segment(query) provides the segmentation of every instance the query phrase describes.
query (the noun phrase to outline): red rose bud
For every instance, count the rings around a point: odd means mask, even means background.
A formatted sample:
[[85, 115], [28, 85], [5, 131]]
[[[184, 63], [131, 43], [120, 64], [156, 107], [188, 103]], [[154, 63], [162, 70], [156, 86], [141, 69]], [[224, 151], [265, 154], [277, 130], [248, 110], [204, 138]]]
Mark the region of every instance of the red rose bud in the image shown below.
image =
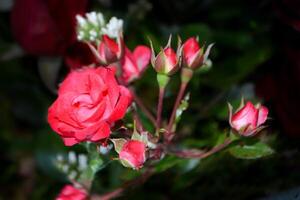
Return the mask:
[[186, 67], [194, 69], [201, 66], [203, 63], [203, 49], [201, 49], [196, 38], [194, 37], [190, 37], [183, 45], [183, 62]]
[[120, 34], [116, 41], [113, 39], [112, 39], [106, 35], [103, 35], [101, 40], [96, 50], [94, 46], [89, 43], [88, 43], [90, 48], [94, 54], [99, 63], [104, 65], [108, 65], [115, 62], [119, 60], [123, 57], [124, 51], [124, 44], [122, 36]]
[[122, 119], [132, 99], [131, 94], [128, 89], [118, 84], [115, 78], [115, 70], [110, 68], [99, 67], [97, 68], [84, 68], [80, 70], [72, 71], [63, 82], [62, 82], [58, 91], [58, 97], [48, 110], [48, 121], [52, 129], [60, 135], [66, 146], [71, 146], [80, 142], [87, 141], [96, 142], [102, 139], [109, 137], [110, 133], [110, 126], [116, 121]]
[[120, 152], [119, 153], [119, 158], [122, 164], [126, 167], [137, 169], [141, 168], [146, 160], [146, 156], [145, 154], [146, 150], [146, 146], [145, 143], [142, 142], [137, 140], [128, 140], [123, 146]]
[[122, 77], [121, 77], [124, 83], [127, 84], [140, 77], [141, 75], [146, 69], [150, 61], [151, 53], [150, 49], [146, 46], [140, 45], [141, 46], [137, 46], [134, 50], [132, 54], [128, 48], [125, 48], [125, 53], [123, 58], [121, 62], [122, 67]]
[[71, 185], [66, 185], [61, 191], [59, 195], [56, 198], [56, 200], [87, 200], [87, 194], [83, 189], [79, 189], [74, 187]]
[[230, 104], [229, 103], [229, 108], [230, 116], [229, 120], [231, 127], [241, 135], [244, 136], [252, 136], [260, 131], [265, 126], [260, 126], [267, 120], [268, 110], [267, 108], [258, 104], [258, 105], [254, 106], [251, 102], [247, 102], [245, 106], [242, 104], [240, 109], [233, 114], [232, 113], [232, 108]]

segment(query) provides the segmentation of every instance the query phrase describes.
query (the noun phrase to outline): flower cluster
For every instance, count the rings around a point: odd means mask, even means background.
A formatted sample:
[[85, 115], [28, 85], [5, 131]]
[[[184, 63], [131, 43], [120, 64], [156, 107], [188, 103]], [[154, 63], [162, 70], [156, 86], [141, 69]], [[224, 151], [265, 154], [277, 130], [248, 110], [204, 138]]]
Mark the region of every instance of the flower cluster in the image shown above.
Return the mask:
[[[112, 144], [118, 155], [114, 160], [119, 160], [122, 165], [137, 170], [147, 165], [148, 160], [153, 166], [153, 160], [161, 160], [165, 155], [170, 154], [186, 158], [202, 158], [222, 149], [232, 142], [231, 137], [222, 144], [209, 152], [203, 154], [203, 151], [187, 150], [178, 151], [174, 146], [173, 139], [176, 134], [176, 126], [179, 122], [183, 111], [187, 109], [189, 97], [185, 92], [189, 82], [192, 78], [195, 70], [211, 64], [208, 58], [212, 45], [201, 46], [197, 37], [188, 38], [182, 45], [179, 37], [176, 52], [171, 45], [171, 36], [165, 47], [156, 55], [151, 40], [150, 44], [151, 48], [139, 44], [132, 52], [126, 45], [123, 39], [122, 29], [123, 21], [112, 17], [107, 25], [101, 13], [92, 12], [85, 14], [86, 18], [77, 15], [78, 27], [78, 39], [86, 42], [95, 58], [94, 65], [84, 66], [70, 72], [59, 86], [57, 98], [48, 111], [48, 121], [51, 127], [62, 139], [66, 146], [71, 146], [80, 143], [94, 144], [98, 147], [94, 154], [104, 156], [110, 151]], [[240, 107], [234, 114], [229, 103], [229, 123], [234, 133], [241, 137], [253, 136], [259, 132], [267, 119], [268, 109], [260, 104], [254, 105], [248, 101], [245, 106], [243, 101]], [[152, 115], [141, 103], [137, 98], [134, 89], [128, 85], [142, 76], [150, 61], [156, 73], [159, 89], [156, 120]], [[176, 72], [180, 72], [181, 82], [171, 115], [166, 123], [162, 123], [162, 117], [163, 101], [166, 89], [170, 79]], [[86, 199], [86, 192], [67, 185], [57, 199], [75, 198], [80, 199]], [[152, 133], [146, 131], [137, 112], [136, 104], [143, 110], [151, 122], [156, 131]], [[67, 162], [77, 165], [84, 170], [88, 168], [87, 157], [77, 156], [73, 153], [69, 153]], [[132, 111], [130, 115], [133, 119], [133, 126], [128, 126], [122, 121], [128, 110]], [[69, 172], [68, 164], [66, 164], [66, 159], [59, 157], [57, 163], [65, 172]], [[131, 107], [133, 101], [137, 103]]]
[[85, 41], [90, 41], [94, 42], [99, 40], [99, 37], [100, 39], [102, 35], [107, 35], [112, 38], [117, 38], [120, 32], [122, 32], [123, 28], [123, 20], [112, 17], [107, 24], [102, 13], [91, 12], [86, 14], [86, 18], [82, 17], [81, 15], [77, 15], [76, 17], [78, 25], [77, 28], [78, 35], [77, 36], [78, 40]]

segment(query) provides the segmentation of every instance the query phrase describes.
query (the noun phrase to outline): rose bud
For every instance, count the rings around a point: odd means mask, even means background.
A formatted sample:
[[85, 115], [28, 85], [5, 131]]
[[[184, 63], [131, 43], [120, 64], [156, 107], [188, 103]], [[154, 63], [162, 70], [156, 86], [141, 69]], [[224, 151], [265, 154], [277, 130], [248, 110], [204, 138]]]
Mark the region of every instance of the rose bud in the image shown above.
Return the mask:
[[122, 73], [121, 77], [124, 83], [127, 84], [140, 77], [141, 75], [146, 69], [150, 61], [151, 53], [150, 49], [146, 46], [140, 45], [141, 46], [137, 46], [134, 50], [133, 53], [127, 48], [125, 48], [125, 53], [123, 58], [121, 62]]
[[164, 49], [161, 49], [160, 53], [155, 57], [155, 54], [153, 46], [151, 40], [150, 43], [152, 51], [151, 59], [151, 63], [154, 68], [158, 74], [162, 74], [167, 75], [169, 76], [173, 74], [178, 70], [180, 66], [179, 65], [180, 61], [179, 56], [180, 53], [175, 53], [175, 51], [170, 47], [171, 45], [171, 37], [170, 35], [168, 43]]
[[61, 84], [58, 91], [58, 97], [48, 110], [48, 121], [52, 129], [61, 136], [66, 146], [71, 146], [80, 142], [87, 141], [96, 142], [102, 139], [109, 137], [110, 133], [110, 127], [117, 121], [123, 118], [127, 109], [130, 104], [132, 99], [131, 94], [128, 89], [118, 84], [115, 78], [115, 70], [111, 68], [97, 67], [99, 68], [84, 68], [72, 71]]
[[120, 152], [119, 153], [119, 158], [122, 164], [126, 167], [135, 168], [133, 169], [138, 169], [142, 167], [144, 162], [146, 161], [146, 157], [145, 153], [146, 151], [146, 147], [145, 143], [138, 140], [129, 140], [123, 145]]
[[97, 48], [97, 51], [95, 48], [92, 44], [88, 43], [90, 48], [94, 54], [99, 63], [104, 65], [108, 65], [113, 63], [119, 60], [123, 57], [124, 51], [124, 44], [122, 36], [120, 34], [116, 42], [113, 38], [112, 40], [108, 35], [103, 35], [101, 40]]
[[267, 108], [258, 104], [255, 107], [251, 102], [247, 102], [246, 105], [243, 105], [243, 101], [239, 109], [233, 114], [232, 113], [232, 107], [229, 103], [229, 109], [230, 115], [229, 122], [232, 128], [241, 135], [244, 136], [252, 136], [259, 132], [259, 131], [265, 127], [266, 126], [260, 126], [267, 120], [268, 110]]
[[194, 69], [201, 66], [203, 63], [203, 50], [198, 43], [197, 39], [194, 37], [190, 37], [183, 45], [183, 60], [184, 66], [190, 68]]
[[79, 189], [74, 187], [71, 185], [67, 185], [65, 186], [64, 186], [60, 193], [56, 198], [56, 200], [87, 200], [87, 194], [83, 189]]

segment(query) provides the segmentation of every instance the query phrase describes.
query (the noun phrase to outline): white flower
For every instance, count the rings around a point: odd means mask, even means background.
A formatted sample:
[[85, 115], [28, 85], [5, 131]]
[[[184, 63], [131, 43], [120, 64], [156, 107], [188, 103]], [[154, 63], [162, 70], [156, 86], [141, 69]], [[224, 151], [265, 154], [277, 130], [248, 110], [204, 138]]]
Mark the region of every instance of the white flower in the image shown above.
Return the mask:
[[77, 172], [73, 170], [69, 173], [69, 177], [68, 175], [69, 179], [74, 180], [76, 178], [77, 174]]
[[87, 13], [86, 16], [89, 22], [96, 26], [98, 26], [98, 20], [97, 13], [95, 12], [89, 12], [91, 13]]
[[102, 30], [103, 33], [108, 35], [109, 37], [113, 38], [117, 38], [120, 31], [121, 32], [123, 28], [123, 20], [119, 19], [115, 18], [117, 17], [112, 17], [107, 25]]
[[73, 164], [76, 163], [76, 159], [77, 160], [75, 152], [71, 151], [70, 153], [69, 151], [68, 157], [69, 163]]
[[82, 171], [86, 169], [88, 165], [87, 163], [88, 161], [87, 156], [83, 154], [81, 154], [78, 156], [79, 168], [81, 171]]
[[56, 159], [58, 162], [62, 162], [63, 160], [63, 156], [60, 154], [59, 153], [56, 157]]
[[100, 28], [101, 27], [105, 26], [105, 22], [103, 14], [100, 12], [98, 14], [97, 12], [97, 17]]
[[87, 23], [85, 19], [86, 18], [81, 17], [83, 16], [77, 15], [76, 14], [76, 19], [78, 24], [81, 26], [85, 26]]

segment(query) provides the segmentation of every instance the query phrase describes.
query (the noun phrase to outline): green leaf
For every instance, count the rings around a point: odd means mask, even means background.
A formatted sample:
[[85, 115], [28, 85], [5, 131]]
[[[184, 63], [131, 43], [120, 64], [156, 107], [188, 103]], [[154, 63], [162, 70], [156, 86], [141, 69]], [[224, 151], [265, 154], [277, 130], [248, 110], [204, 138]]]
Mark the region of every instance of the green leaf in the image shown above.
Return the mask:
[[233, 147], [229, 149], [229, 151], [234, 157], [242, 159], [255, 159], [263, 157], [268, 156], [274, 153], [274, 150], [271, 148], [266, 144], [261, 142], [257, 142], [252, 145], [238, 145]]

